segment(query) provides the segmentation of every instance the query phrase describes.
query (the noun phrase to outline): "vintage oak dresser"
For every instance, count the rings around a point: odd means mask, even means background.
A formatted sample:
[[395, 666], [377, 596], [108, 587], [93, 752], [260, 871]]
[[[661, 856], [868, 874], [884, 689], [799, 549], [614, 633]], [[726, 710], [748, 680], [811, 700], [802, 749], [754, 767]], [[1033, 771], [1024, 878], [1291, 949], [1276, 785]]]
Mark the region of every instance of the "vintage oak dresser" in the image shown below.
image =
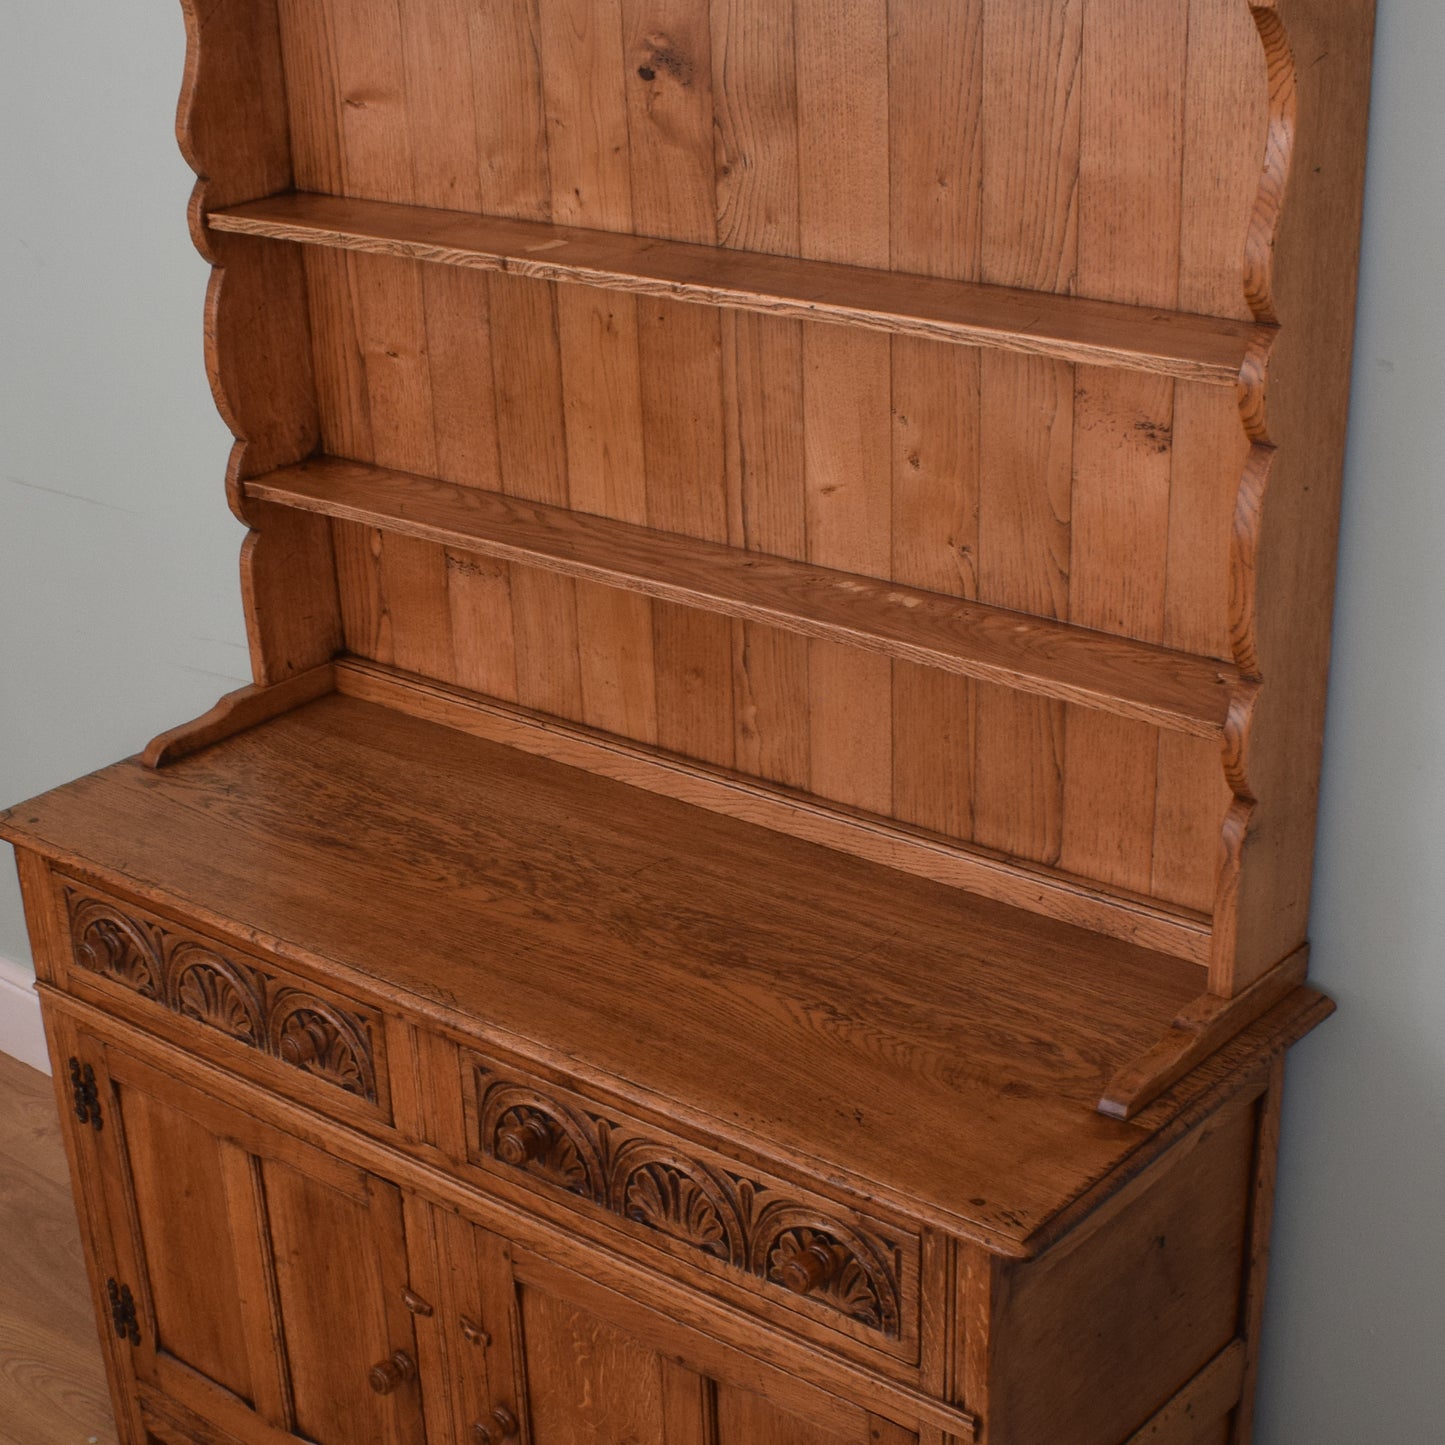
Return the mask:
[[94, 1290], [123, 1441], [220, 1445], [1244, 1445], [1251, 1428], [1284, 1051], [1331, 1009], [1303, 980], [1363, 162], [1372, 0], [185, 0], [190, 42], [179, 132], [199, 181], [190, 222], [214, 270], [205, 330], [215, 398], [237, 438], [229, 471], [255, 683], [131, 759], [10, 811]]

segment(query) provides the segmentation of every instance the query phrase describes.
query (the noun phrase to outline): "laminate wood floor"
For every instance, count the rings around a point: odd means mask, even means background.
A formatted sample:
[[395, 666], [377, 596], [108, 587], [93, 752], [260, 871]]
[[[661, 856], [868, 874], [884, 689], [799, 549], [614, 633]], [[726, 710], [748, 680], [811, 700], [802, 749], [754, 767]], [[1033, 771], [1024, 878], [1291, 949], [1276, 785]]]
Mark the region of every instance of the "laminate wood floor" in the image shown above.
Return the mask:
[[0, 1053], [0, 1445], [116, 1445], [116, 1436], [85, 1273], [51, 1080], [32, 1069]]

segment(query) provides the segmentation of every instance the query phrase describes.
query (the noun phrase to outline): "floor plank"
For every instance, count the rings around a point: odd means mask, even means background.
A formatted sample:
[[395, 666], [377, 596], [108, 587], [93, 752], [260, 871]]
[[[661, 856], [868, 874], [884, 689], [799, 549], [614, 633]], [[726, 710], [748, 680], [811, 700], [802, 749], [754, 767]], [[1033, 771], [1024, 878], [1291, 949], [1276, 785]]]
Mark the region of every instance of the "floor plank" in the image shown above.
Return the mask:
[[0, 1445], [115, 1445], [116, 1437], [90, 1301], [51, 1084], [44, 1075], [0, 1053]]

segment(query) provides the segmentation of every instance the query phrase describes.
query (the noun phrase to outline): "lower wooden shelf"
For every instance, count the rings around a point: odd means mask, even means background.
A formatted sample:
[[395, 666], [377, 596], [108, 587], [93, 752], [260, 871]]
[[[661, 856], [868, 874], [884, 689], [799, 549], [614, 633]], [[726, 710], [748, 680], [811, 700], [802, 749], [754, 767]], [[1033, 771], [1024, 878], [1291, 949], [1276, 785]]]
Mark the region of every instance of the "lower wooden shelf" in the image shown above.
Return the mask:
[[1231, 663], [881, 579], [674, 534], [340, 458], [318, 457], [246, 482], [247, 497], [563, 574], [799, 634], [836, 642], [1198, 737], [1222, 739], [1235, 709], [1247, 703], [1259, 686]]

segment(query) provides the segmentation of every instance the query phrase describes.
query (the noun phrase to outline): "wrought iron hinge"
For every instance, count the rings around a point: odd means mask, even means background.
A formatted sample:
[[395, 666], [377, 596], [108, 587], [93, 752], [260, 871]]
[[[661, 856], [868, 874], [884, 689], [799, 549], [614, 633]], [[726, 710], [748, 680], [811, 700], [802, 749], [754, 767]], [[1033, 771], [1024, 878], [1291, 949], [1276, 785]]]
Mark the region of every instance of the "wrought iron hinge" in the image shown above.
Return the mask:
[[77, 1118], [83, 1123], [89, 1123], [97, 1130], [104, 1128], [98, 1088], [93, 1068], [90, 1064], [83, 1065], [73, 1056], [69, 1061], [69, 1073], [72, 1086], [74, 1108]]
[[107, 1280], [107, 1288], [113, 1323], [118, 1336], [136, 1346], [142, 1343], [135, 1302], [130, 1288], [112, 1278]]

